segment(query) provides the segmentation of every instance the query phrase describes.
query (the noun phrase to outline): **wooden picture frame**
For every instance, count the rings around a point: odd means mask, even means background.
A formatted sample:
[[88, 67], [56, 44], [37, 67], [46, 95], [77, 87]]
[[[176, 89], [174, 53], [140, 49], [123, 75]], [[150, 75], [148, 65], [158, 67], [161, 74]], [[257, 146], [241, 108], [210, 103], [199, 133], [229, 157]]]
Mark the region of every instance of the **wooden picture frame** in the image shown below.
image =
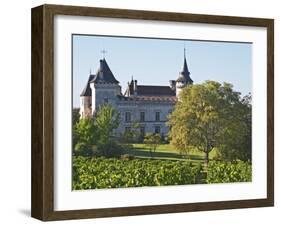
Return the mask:
[[[274, 23], [273, 19], [250, 18], [240, 17], [221, 16], [145, 11], [117, 9], [68, 6], [54, 5], [42, 5], [32, 9], [32, 118], [32, 188], [31, 213], [32, 217], [45, 221], [105, 217], [168, 213], [228, 209], [274, 206]], [[250, 26], [263, 27], [267, 29], [267, 161], [267, 198], [259, 199], [190, 203], [183, 203], [163, 205], [144, 206], [90, 209], [81, 209], [65, 211], [54, 211], [54, 154], [53, 150], [54, 140], [53, 136], [54, 130], [54, 15], [86, 16], [91, 17], [116, 18], [160, 21], [201, 23], [208, 24]]]

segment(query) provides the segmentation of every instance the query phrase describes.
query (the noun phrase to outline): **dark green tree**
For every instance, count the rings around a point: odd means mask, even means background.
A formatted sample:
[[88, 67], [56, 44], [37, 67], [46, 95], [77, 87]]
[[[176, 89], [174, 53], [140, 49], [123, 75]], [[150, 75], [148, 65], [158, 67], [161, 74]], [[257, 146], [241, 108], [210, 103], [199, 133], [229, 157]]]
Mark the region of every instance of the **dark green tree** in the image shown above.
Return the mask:
[[77, 143], [79, 139], [79, 137], [75, 129], [76, 125], [79, 121], [80, 117], [79, 108], [73, 108], [72, 113], [72, 148], [74, 151], [75, 146]]
[[229, 128], [225, 131], [222, 142], [218, 150], [218, 157], [223, 160], [235, 160], [237, 159], [245, 161], [251, 161], [252, 155], [252, 115], [251, 98], [250, 94], [242, 98], [242, 99], [238, 105], [233, 118], [235, 118], [234, 123], [228, 123]]
[[80, 117], [79, 108], [73, 108], [72, 113], [72, 125], [75, 126], [75, 124], [79, 122]]

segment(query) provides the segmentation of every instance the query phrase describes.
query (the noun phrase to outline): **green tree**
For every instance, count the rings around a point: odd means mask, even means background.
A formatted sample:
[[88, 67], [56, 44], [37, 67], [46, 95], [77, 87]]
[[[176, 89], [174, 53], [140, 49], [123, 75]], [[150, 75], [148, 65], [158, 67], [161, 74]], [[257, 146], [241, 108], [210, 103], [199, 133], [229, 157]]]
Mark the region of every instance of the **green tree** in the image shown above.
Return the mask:
[[107, 143], [112, 139], [114, 131], [114, 129], [118, 128], [119, 124], [120, 118], [119, 112], [115, 110], [112, 106], [108, 104], [103, 104], [100, 108], [94, 117], [95, 125], [97, 131], [98, 141], [98, 142], [103, 144]]
[[75, 129], [76, 124], [79, 122], [80, 115], [79, 112], [79, 108], [73, 108], [72, 113], [72, 132], [73, 130], [72, 137], [72, 147], [74, 151], [75, 146], [77, 143], [79, 139], [79, 137]]
[[161, 136], [158, 134], [147, 133], [144, 138], [144, 142], [149, 149], [150, 155], [152, 158], [152, 153], [154, 153], [155, 152], [157, 147], [161, 142]]
[[125, 144], [130, 144], [135, 143], [140, 141], [141, 137], [140, 137], [141, 135], [139, 129], [140, 131], [140, 127], [138, 123], [132, 123], [129, 131], [125, 131], [122, 135], [121, 138], [121, 142]]
[[218, 156], [220, 159], [231, 160], [237, 160], [237, 159], [245, 161], [251, 161], [252, 155], [252, 126], [251, 128], [252, 120], [251, 96], [251, 95], [250, 94], [244, 97], [243, 97], [241, 101], [237, 107], [235, 114], [236, 119], [235, 119], [234, 123], [228, 123], [229, 128], [225, 130], [224, 129], [225, 133], [223, 137], [223, 141], [218, 150]]
[[77, 142], [74, 146], [74, 148], [75, 154], [79, 155], [90, 156], [92, 153], [92, 146], [95, 142], [97, 137], [96, 128], [93, 119], [87, 118], [85, 119], [81, 119], [74, 127], [73, 136], [76, 136], [77, 138]]
[[[245, 110], [248, 106], [241, 101], [240, 92], [235, 92], [232, 85], [228, 83], [221, 84], [214, 81], [206, 81], [205, 83], [188, 86], [182, 90], [174, 111], [169, 117], [168, 125], [171, 127], [169, 134], [172, 144], [181, 151], [187, 151], [191, 148], [195, 148], [205, 153], [205, 161], [208, 165], [209, 157], [209, 153], [215, 148], [219, 149], [222, 156], [226, 157], [226, 153], [240, 153], [246, 147], [241, 147], [243, 143], [242, 139], [249, 139], [241, 132], [246, 128], [244, 127], [251, 126], [245, 122]], [[234, 154], [230, 154], [227, 158], [234, 158]]]
[[99, 155], [107, 157], [118, 157], [122, 154], [123, 150], [123, 147], [113, 140], [114, 130], [118, 128], [120, 121], [120, 113], [109, 104], [103, 104], [99, 109], [94, 117], [95, 124], [97, 135], [97, 146], [98, 152], [97, 150], [97, 155]]
[[79, 108], [73, 108], [72, 113], [72, 123], [74, 127], [75, 125], [75, 124], [79, 122], [80, 117]]

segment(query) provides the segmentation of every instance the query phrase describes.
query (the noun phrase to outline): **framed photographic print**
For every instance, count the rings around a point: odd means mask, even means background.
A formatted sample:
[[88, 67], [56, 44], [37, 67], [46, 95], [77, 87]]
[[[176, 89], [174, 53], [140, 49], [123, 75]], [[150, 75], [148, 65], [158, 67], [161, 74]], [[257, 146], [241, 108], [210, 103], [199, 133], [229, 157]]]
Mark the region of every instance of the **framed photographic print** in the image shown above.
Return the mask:
[[274, 90], [274, 20], [268, 19], [204, 15], [53, 5], [43, 5], [32, 9], [32, 216], [45, 221], [56, 220], [107, 217], [242, 208], [274, 206]]

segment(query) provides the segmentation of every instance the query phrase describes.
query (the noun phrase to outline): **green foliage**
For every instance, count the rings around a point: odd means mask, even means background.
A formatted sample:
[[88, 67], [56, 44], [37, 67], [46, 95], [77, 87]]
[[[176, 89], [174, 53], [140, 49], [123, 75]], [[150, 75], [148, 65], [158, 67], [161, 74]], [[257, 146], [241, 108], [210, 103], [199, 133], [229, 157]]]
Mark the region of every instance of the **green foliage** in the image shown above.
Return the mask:
[[161, 136], [158, 134], [147, 133], [144, 138], [144, 141], [143, 141], [149, 149], [151, 157], [152, 157], [152, 153], [155, 152], [158, 145], [161, 144]]
[[[114, 129], [118, 128], [119, 122], [119, 113], [110, 105], [106, 104], [101, 106], [94, 118], [88, 118], [82, 119], [75, 124], [73, 131], [73, 140], [74, 154], [84, 156], [105, 156], [109, 157], [116, 156], [120, 156], [122, 153], [123, 147], [117, 144], [113, 139], [113, 135]], [[97, 151], [93, 151], [92, 145], [97, 144]]]
[[208, 164], [207, 175], [207, 183], [217, 183], [238, 182], [250, 182], [252, 179], [252, 168], [250, 163], [248, 162], [237, 161], [231, 162], [217, 162], [213, 161]]
[[97, 141], [97, 149], [96, 156], [114, 157], [118, 157], [124, 152], [123, 147], [113, 140], [113, 135], [114, 129], [118, 128], [120, 119], [119, 114], [112, 106], [108, 104], [103, 104], [105, 105], [102, 105], [97, 113], [94, 118], [98, 136]]
[[97, 130], [98, 139], [98, 143], [103, 144], [109, 143], [112, 138], [114, 129], [118, 128], [120, 119], [120, 115], [119, 114], [112, 106], [108, 104], [103, 104], [100, 108], [94, 118], [96, 130]]
[[104, 143], [98, 143], [97, 146], [97, 151], [93, 154], [96, 156], [113, 157], [119, 157], [123, 154], [125, 150], [123, 146], [119, 144], [116, 141], [110, 140], [108, 142]]
[[195, 164], [185, 161], [139, 160], [141, 159], [127, 160], [122, 160], [111, 158], [96, 158], [74, 157], [73, 162], [73, 189], [77, 190], [82, 189], [116, 188], [151, 186], [174, 185], [194, 184], [201, 183], [202, 175], [202, 164]]
[[79, 135], [78, 135], [76, 130], [75, 129], [76, 125], [79, 121], [80, 116], [79, 109], [80, 108], [73, 108], [72, 113], [72, 126], [73, 130], [71, 131], [73, 131], [72, 136], [72, 149], [74, 150], [76, 144], [78, 143], [79, 139]]
[[140, 142], [141, 140], [140, 127], [138, 123], [131, 123], [130, 127], [130, 131], [126, 131], [122, 134], [120, 142], [128, 144], [137, 143], [135, 142]]
[[252, 155], [252, 132], [251, 127], [252, 121], [251, 110], [252, 112], [251, 105], [251, 96], [247, 94], [241, 101], [239, 107], [236, 112], [236, 119], [233, 121], [237, 123], [229, 123], [228, 128], [224, 130], [223, 143], [218, 146], [218, 159], [230, 161], [234, 160], [251, 161]]
[[88, 144], [79, 142], [79, 144], [78, 142], [75, 146], [74, 153], [76, 155], [88, 157], [86, 156], [92, 156], [93, 152], [92, 151], [92, 147], [89, 145]]
[[[240, 97], [240, 93], [233, 91], [231, 84], [226, 83], [222, 84], [212, 81], [208, 81], [202, 84], [191, 85], [184, 88], [180, 94], [180, 99], [177, 103], [174, 111], [169, 117], [168, 125], [171, 127], [169, 134], [172, 143], [180, 152], [185, 153], [191, 149], [196, 148], [205, 154], [205, 160], [207, 164], [209, 160], [209, 153], [215, 148], [219, 149], [222, 158], [231, 160], [234, 159], [244, 159], [242, 153], [246, 150], [251, 152], [251, 148], [245, 144], [251, 140], [251, 133], [247, 132], [251, 130], [251, 122], [248, 120], [251, 116], [250, 102], [246, 103]], [[228, 153], [236, 153], [234, 155]]]
[[74, 133], [77, 138], [77, 141], [74, 147], [74, 155], [90, 156], [92, 152], [92, 146], [95, 142], [97, 136], [96, 132], [96, 128], [92, 119], [86, 118], [87, 119], [82, 119], [77, 123], [76, 124], [74, 128]]
[[121, 160], [132, 160], [136, 157], [134, 155], [126, 154], [122, 155], [120, 157]]
[[78, 124], [80, 117], [79, 108], [73, 108], [72, 113], [72, 125], [75, 126], [77, 122]]
[[128, 143], [133, 143], [134, 141], [134, 134], [130, 131], [125, 131], [125, 132], [121, 134], [120, 141], [123, 143], [130, 144]]

